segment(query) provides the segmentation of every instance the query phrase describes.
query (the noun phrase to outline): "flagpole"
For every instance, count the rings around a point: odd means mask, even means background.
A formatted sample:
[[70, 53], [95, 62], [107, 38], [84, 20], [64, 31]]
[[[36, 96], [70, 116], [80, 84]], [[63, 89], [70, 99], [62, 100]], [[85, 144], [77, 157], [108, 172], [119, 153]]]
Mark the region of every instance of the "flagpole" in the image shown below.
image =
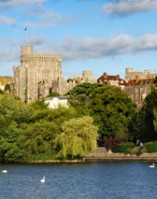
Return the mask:
[[26, 33], [26, 46], [28, 46], [28, 34], [27, 27], [24, 29]]

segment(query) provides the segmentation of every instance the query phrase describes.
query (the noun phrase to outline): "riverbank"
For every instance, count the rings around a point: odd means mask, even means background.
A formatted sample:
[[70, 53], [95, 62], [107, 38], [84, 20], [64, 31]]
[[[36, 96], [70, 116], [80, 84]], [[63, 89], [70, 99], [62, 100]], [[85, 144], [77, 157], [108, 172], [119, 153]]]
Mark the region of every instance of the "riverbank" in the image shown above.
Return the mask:
[[132, 154], [117, 153], [113, 153], [111, 150], [107, 151], [104, 147], [100, 147], [95, 151], [88, 154], [82, 159], [78, 160], [79, 159], [73, 160], [52, 160], [35, 160], [27, 162], [28, 163], [45, 164], [49, 163], [54, 164], [70, 164], [81, 163], [97, 161], [152, 161], [157, 162], [157, 152], [155, 153], [144, 153], [140, 155]]
[[144, 153], [139, 155], [133, 154], [116, 153], [114, 153], [111, 151], [110, 150], [108, 151], [104, 148], [98, 148], [95, 152], [89, 153], [89, 154], [85, 156], [85, 160], [86, 162], [93, 161], [115, 161], [113, 160], [120, 161], [124, 160], [129, 161], [157, 161], [157, 152], [155, 153]]

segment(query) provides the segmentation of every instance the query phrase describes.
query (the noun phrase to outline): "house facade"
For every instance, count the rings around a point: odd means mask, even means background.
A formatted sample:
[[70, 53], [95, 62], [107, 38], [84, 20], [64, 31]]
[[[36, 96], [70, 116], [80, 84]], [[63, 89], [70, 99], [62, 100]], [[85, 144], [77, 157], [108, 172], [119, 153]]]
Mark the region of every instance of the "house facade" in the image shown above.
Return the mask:
[[[144, 79], [145, 76], [144, 75], [142, 76], [141, 74], [141, 79], [138, 78], [140, 77], [136, 74], [134, 72], [132, 77], [131, 75], [131, 79], [128, 79], [129, 77], [127, 72], [126, 76], [127, 77], [125, 80], [121, 79], [119, 75], [114, 75], [116, 76], [110, 75], [108, 75], [105, 71], [102, 76], [98, 78], [97, 82], [107, 85], [117, 86], [118, 87], [122, 90], [127, 93], [127, 95], [131, 98], [134, 103], [136, 103], [138, 109], [142, 108], [142, 107], [144, 104], [145, 97], [151, 92], [151, 86], [154, 82], [155, 79], [155, 74], [153, 74], [150, 76], [149, 77], [154, 77], [154, 78], [146, 78]], [[127, 71], [128, 73], [128, 70], [126, 70]]]

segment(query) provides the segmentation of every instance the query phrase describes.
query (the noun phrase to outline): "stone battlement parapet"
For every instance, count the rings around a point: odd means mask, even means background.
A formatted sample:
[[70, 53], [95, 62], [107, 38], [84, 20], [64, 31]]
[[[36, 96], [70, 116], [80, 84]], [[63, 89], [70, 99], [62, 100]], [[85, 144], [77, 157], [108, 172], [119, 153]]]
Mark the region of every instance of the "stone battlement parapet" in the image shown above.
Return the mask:
[[21, 60], [22, 62], [33, 61], [38, 61], [49, 62], [54, 61], [61, 62], [62, 60], [61, 56], [57, 55], [42, 54], [30, 54], [28, 55], [21, 55]]

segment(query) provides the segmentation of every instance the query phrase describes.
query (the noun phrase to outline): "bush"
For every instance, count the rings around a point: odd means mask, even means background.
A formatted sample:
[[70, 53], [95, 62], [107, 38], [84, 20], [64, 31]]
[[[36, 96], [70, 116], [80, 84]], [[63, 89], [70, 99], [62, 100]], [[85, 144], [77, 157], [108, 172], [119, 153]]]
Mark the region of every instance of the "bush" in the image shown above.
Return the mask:
[[153, 152], [157, 152], [157, 142], [147, 142], [149, 143], [145, 143], [144, 148], [145, 148], [147, 152], [152, 153]]
[[114, 137], [105, 137], [104, 142], [106, 144], [106, 148], [109, 150], [113, 150], [111, 151], [115, 152], [117, 151], [117, 146], [121, 143], [126, 143], [128, 139], [128, 138], [127, 134], [120, 133], [122, 134], [118, 134]]
[[118, 144], [116, 152], [125, 153], [125, 154], [130, 153], [131, 153], [131, 150], [135, 147], [134, 143], [130, 142], [123, 142], [119, 144]]

